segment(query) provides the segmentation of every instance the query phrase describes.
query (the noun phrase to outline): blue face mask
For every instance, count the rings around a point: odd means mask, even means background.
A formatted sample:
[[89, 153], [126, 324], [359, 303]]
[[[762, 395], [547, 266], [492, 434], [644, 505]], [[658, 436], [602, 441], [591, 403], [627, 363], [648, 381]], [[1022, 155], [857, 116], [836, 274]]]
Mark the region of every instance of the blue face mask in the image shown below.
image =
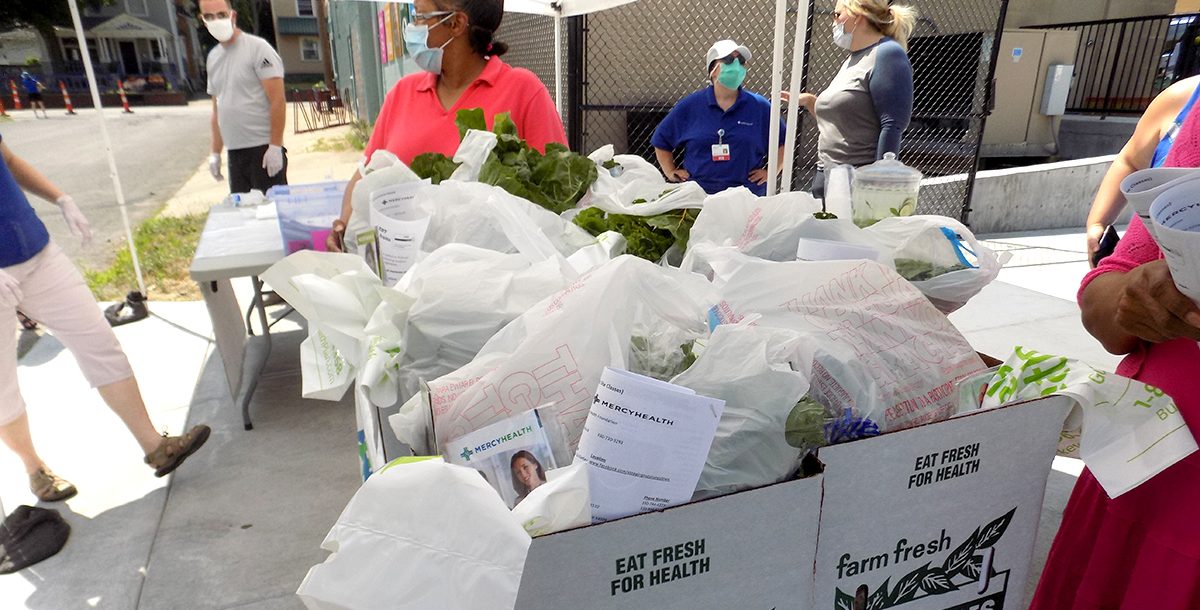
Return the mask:
[[746, 76], [746, 69], [740, 61], [734, 61], [729, 64], [722, 64], [717, 78], [717, 82], [729, 89], [736, 90], [743, 84]]
[[420, 69], [435, 74], [441, 74], [444, 49], [454, 38], [452, 38], [438, 48], [429, 48], [427, 44], [429, 31], [433, 28], [437, 27], [452, 17], [452, 13], [436, 23], [432, 26], [411, 24], [406, 26], [403, 33], [405, 48]]

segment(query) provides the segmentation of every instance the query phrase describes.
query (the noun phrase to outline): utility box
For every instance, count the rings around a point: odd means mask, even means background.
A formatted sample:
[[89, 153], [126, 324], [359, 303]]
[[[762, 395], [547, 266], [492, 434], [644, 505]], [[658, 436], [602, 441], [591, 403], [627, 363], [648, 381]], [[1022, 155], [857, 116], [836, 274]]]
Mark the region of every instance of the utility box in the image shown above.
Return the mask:
[[1040, 112], [1043, 116], [1059, 116], [1064, 115], [1074, 69], [1073, 65], [1054, 64], [1049, 66], [1046, 77]]
[[[995, 107], [987, 119], [983, 137], [981, 155], [985, 157], [1026, 156], [1050, 156], [1057, 152], [1057, 117], [1065, 111], [1079, 38], [1078, 32], [1065, 30], [1008, 29], [1002, 33], [995, 73]], [[1055, 107], [1047, 104], [1048, 95], [1057, 100], [1061, 98], [1061, 110], [1049, 115], [1044, 110], [1054, 111]], [[1051, 66], [1057, 68], [1051, 76]]]

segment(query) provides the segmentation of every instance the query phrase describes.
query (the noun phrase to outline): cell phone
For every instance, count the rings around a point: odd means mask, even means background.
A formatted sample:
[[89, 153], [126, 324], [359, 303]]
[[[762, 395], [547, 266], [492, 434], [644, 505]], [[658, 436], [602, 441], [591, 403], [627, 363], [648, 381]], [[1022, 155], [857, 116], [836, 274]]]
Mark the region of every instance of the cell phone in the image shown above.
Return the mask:
[[1095, 266], [1099, 264], [1101, 260], [1113, 253], [1120, 238], [1114, 226], [1108, 225], [1105, 229], [1098, 243], [1097, 249], [1092, 256], [1092, 265]]

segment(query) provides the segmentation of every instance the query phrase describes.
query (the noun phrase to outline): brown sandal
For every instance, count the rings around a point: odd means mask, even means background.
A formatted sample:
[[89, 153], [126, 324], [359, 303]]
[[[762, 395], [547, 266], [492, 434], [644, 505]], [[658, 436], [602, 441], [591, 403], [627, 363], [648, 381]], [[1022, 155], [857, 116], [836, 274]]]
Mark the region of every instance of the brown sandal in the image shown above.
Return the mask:
[[78, 494], [75, 486], [43, 466], [37, 471], [29, 475], [31, 492], [42, 502], [55, 502], [68, 499]]
[[145, 463], [155, 468], [155, 477], [162, 477], [172, 472], [189, 456], [201, 447], [207, 440], [211, 431], [207, 425], [197, 425], [181, 436], [168, 436], [164, 433], [163, 438], [158, 447], [153, 451], [145, 456]]

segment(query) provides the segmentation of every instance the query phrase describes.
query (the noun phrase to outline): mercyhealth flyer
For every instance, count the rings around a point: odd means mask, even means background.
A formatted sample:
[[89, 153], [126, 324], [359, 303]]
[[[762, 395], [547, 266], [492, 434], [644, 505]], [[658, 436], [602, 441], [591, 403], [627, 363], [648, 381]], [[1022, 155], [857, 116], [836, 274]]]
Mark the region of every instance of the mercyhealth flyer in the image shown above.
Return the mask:
[[446, 458], [448, 462], [476, 469], [501, 496], [509, 508], [514, 507], [534, 489], [547, 481], [545, 471], [555, 468], [552, 450], [538, 410], [534, 409], [455, 439], [446, 445]]

